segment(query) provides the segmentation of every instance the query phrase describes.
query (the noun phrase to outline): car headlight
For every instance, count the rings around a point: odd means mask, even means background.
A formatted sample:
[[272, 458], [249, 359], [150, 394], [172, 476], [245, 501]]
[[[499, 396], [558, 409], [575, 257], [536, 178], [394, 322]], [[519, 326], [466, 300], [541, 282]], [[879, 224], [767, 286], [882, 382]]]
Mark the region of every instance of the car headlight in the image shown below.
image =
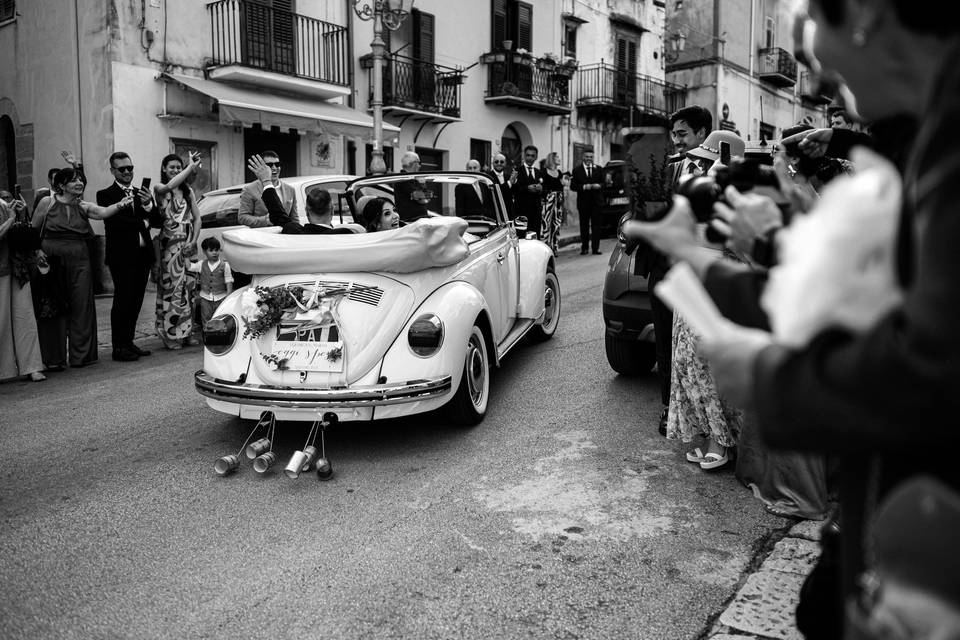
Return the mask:
[[426, 357], [433, 355], [439, 350], [443, 342], [444, 330], [442, 321], [434, 314], [426, 314], [417, 318], [410, 326], [408, 333], [408, 343], [411, 349], [417, 356]]
[[237, 335], [237, 323], [235, 317], [231, 315], [220, 315], [214, 317], [205, 324], [202, 331], [205, 348], [215, 355], [221, 355], [229, 351], [236, 341]]

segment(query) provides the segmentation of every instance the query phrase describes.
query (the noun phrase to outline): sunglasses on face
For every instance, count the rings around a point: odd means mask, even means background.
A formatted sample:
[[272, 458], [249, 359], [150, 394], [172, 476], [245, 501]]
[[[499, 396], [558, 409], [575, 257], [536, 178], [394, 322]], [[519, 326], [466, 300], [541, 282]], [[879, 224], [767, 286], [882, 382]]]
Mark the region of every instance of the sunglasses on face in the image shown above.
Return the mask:
[[269, 162], [265, 161], [264, 164], [269, 167], [274, 168], [278, 168], [282, 165], [279, 161], [273, 162]]
[[129, 172], [133, 173], [134, 168], [133, 164], [129, 166], [114, 167], [117, 172], [125, 173]]

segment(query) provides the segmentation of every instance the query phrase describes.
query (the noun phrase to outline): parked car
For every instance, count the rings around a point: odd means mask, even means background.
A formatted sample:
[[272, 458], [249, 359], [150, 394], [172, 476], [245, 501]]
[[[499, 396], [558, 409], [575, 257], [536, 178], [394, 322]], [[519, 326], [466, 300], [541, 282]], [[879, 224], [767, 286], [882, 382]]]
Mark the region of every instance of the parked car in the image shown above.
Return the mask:
[[[536, 341], [551, 339], [558, 327], [562, 297], [552, 252], [541, 241], [525, 239], [524, 229], [508, 219], [502, 199], [487, 176], [478, 173], [436, 172], [362, 178], [349, 184], [344, 192], [351, 213], [365, 197], [390, 195], [398, 181], [416, 179], [433, 203], [443, 202], [430, 216], [394, 230], [340, 235], [282, 235], [263, 229], [240, 228], [223, 233], [224, 253], [231, 264], [254, 277], [251, 284], [228, 295], [204, 330], [204, 364], [195, 374], [195, 387], [213, 409], [252, 420], [268, 409], [279, 420], [314, 421], [327, 410], [336, 413], [340, 422], [397, 418], [444, 408], [454, 423], [470, 425], [482, 421], [490, 401], [489, 372], [526, 336]], [[460, 194], [477, 203], [474, 185], [493, 197], [493, 206], [455, 207]]]
[[[607, 361], [616, 372], [625, 375], [639, 375], [651, 372], [656, 362], [654, 331], [647, 279], [644, 273], [645, 257], [649, 248], [636, 242], [627, 241], [619, 232], [618, 226], [617, 242], [613, 247], [604, 281], [602, 296], [602, 311], [605, 329], [604, 343]], [[620, 223], [631, 218], [631, 212], [623, 215]]]
[[603, 193], [604, 201], [601, 213], [601, 223], [605, 233], [611, 235], [616, 233], [621, 217], [630, 210], [630, 201], [628, 167], [626, 162], [622, 160], [612, 160], [607, 162], [603, 169], [604, 175], [604, 182]]
[[[224, 231], [243, 227], [238, 220], [238, 213], [240, 198], [244, 183], [229, 187], [210, 191], [202, 195], [198, 200], [201, 217], [201, 229], [198, 242], [209, 236], [220, 238]], [[305, 203], [307, 194], [312, 190], [318, 188], [326, 189], [331, 192], [334, 209], [334, 224], [353, 223], [352, 215], [343, 197], [347, 185], [358, 177], [351, 175], [314, 175], [283, 178], [281, 179], [294, 188], [296, 201], [301, 223], [306, 223]]]

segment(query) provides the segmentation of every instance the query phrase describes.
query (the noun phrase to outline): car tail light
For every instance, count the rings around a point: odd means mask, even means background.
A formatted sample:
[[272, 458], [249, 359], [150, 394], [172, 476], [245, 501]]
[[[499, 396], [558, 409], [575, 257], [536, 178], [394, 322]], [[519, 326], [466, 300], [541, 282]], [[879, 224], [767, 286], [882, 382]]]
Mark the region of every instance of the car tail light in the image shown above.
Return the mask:
[[229, 351], [235, 343], [237, 336], [237, 322], [233, 315], [220, 315], [214, 317], [206, 323], [203, 329], [203, 336], [205, 348], [215, 355], [221, 355]]
[[442, 321], [435, 314], [426, 314], [416, 319], [411, 325], [408, 331], [408, 342], [411, 349], [416, 355], [423, 357], [431, 356], [439, 350], [443, 341], [444, 329]]

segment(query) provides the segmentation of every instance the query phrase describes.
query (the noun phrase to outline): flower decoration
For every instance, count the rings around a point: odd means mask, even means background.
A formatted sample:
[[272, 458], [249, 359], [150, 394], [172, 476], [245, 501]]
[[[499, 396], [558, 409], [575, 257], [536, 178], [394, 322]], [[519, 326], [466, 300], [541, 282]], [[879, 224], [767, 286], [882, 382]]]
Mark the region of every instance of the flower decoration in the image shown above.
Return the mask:
[[267, 364], [270, 371], [284, 370], [288, 369], [287, 362], [288, 364], [288, 358], [281, 358], [274, 354], [261, 354], [261, 356]]
[[342, 297], [352, 292], [375, 289], [367, 286], [325, 287], [319, 284], [309, 288], [298, 285], [285, 285], [273, 287], [260, 286], [247, 290], [242, 294], [240, 302], [240, 314], [246, 325], [243, 337], [259, 338], [278, 325], [284, 317], [294, 317], [299, 313], [317, 311], [320, 322], [328, 324], [334, 322], [333, 307]]
[[333, 363], [338, 361], [342, 358], [343, 352], [342, 346], [338, 346], [330, 350], [326, 355], [327, 360]]

